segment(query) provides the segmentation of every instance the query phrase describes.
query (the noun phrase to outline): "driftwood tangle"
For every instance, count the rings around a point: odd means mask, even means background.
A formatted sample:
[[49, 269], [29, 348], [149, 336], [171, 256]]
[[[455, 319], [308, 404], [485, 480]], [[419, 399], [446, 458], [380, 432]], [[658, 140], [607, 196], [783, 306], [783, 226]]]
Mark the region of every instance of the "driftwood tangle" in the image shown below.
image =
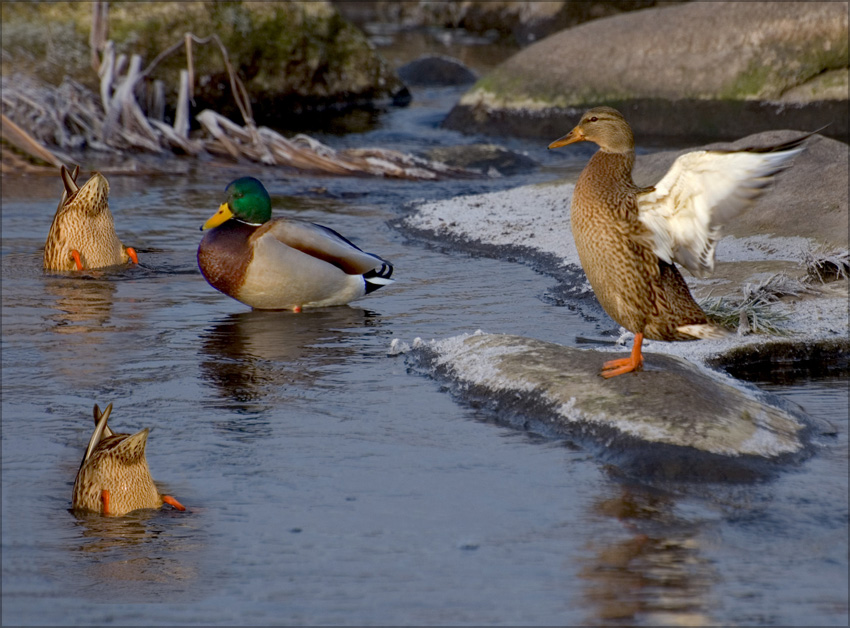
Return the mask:
[[[95, 2], [91, 37], [92, 63], [100, 79], [99, 96], [67, 77], [60, 87], [54, 88], [25, 77], [2, 77], [3, 139], [31, 157], [56, 167], [70, 160], [59, 151], [89, 148], [116, 153], [137, 151], [151, 153], [175, 152], [196, 156], [203, 153], [231, 161], [248, 161], [313, 173], [372, 176], [412, 179], [435, 179], [441, 176], [480, 176], [469, 171], [394, 150], [375, 148], [337, 151], [306, 135], [299, 135], [289, 139], [269, 128], [257, 126], [253, 118], [250, 96], [234, 69], [227, 50], [216, 34], [203, 39], [187, 32], [183, 39], [164, 50], [144, 69], [140, 55], [116, 55], [114, 42], [105, 39], [103, 3]], [[240, 125], [214, 111], [205, 110], [194, 116], [202, 131], [190, 136], [190, 108], [194, 89], [193, 45], [214, 44], [220, 51], [233, 95], [244, 122]], [[162, 60], [182, 49], [186, 51], [187, 69], [181, 72], [173, 124], [165, 122], [164, 87], [161, 82], [150, 80], [153, 71]]]

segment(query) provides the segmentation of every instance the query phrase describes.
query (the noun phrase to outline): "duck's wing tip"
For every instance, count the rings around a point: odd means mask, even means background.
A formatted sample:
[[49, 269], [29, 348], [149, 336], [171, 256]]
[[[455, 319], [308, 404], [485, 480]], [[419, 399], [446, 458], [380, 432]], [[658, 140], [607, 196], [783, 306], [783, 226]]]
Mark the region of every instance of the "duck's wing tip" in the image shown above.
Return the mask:
[[112, 430], [108, 427], [107, 422], [113, 407], [110, 402], [103, 412], [101, 412], [99, 406], [95, 403], [93, 408], [93, 412], [95, 424], [95, 429], [91, 436], [85, 453], [80, 466], [83, 466], [103, 439], [113, 435]]
[[657, 184], [638, 193], [639, 220], [653, 233], [654, 242], [653, 251], [665, 261], [675, 261], [696, 274], [707, 273], [713, 269], [716, 244], [722, 236], [722, 225], [753, 204], [767, 189], [776, 175], [790, 166], [794, 158], [806, 149], [803, 143], [813, 134], [807, 134], [788, 142], [763, 148], [732, 151], [693, 151], [680, 156]]
[[254, 237], [273, 236], [281, 243], [335, 266], [347, 274], [389, 278], [393, 269], [391, 264], [377, 255], [363, 251], [349, 240], [331, 228], [309, 222], [287, 219], [275, 219], [262, 233], [258, 230]]

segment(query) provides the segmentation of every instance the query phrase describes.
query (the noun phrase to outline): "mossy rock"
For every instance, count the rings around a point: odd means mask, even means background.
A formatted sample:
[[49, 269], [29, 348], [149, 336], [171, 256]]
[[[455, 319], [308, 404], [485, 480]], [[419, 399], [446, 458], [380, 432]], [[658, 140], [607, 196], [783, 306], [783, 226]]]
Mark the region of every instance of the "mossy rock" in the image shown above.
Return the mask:
[[[646, 9], [592, 21], [562, 31], [519, 52], [475, 84], [455, 109], [468, 112], [463, 116], [453, 112], [446, 126], [478, 132], [497, 119], [521, 113], [537, 121], [571, 110], [578, 111], [604, 103], [630, 111], [632, 103], [685, 102], [715, 103], [730, 112], [766, 102], [800, 105], [847, 102], [846, 80], [848, 64], [848, 5], [844, 3], [692, 2], [668, 7]], [[800, 86], [807, 86], [805, 95], [794, 97]]]
[[[181, 41], [187, 31], [203, 39], [215, 33], [221, 39], [236, 70], [249, 91], [257, 121], [275, 123], [301, 111], [365, 103], [391, 98], [405, 87], [374, 49], [361, 31], [346, 21], [330, 3], [204, 2], [156, 3], [112, 2], [109, 6], [109, 37], [114, 40], [117, 53], [141, 54], [145, 66], [164, 50]], [[3, 3], [3, 72], [28, 68], [50, 82], [59, 83], [65, 74], [94, 88], [98, 80], [90, 66], [88, 42], [92, 6], [87, 3], [64, 3], [9, 6]], [[193, 45], [197, 110], [208, 107], [238, 118], [221, 52], [215, 44]], [[180, 71], [188, 66], [183, 47], [158, 65], [151, 78], [165, 81], [168, 103], [175, 103]], [[29, 41], [43, 42], [42, 46], [24, 46]]]

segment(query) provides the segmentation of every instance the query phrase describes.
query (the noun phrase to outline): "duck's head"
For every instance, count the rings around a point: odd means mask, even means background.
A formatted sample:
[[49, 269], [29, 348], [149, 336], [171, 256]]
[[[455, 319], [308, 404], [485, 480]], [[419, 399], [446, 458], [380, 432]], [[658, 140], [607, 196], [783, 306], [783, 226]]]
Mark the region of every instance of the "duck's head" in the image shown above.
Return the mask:
[[225, 202], [221, 204], [219, 210], [205, 222], [201, 229], [206, 230], [220, 225], [228, 220], [233, 219], [252, 225], [260, 225], [271, 219], [271, 199], [266, 189], [260, 181], [252, 177], [242, 177], [231, 182], [225, 189], [227, 196]]
[[605, 106], [601, 106], [589, 110], [583, 115], [578, 125], [567, 134], [551, 143], [547, 148], [551, 149], [582, 141], [590, 141], [596, 143], [604, 152], [619, 153], [626, 153], [634, 151], [634, 138], [630, 127], [623, 116], [615, 109]]

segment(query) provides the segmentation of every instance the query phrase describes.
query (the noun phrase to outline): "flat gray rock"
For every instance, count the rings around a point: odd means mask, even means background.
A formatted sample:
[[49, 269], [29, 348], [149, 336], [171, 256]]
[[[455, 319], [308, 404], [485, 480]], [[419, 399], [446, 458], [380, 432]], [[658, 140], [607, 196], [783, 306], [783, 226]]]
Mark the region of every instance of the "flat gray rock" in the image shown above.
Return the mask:
[[[622, 356], [608, 352], [578, 349], [513, 335], [479, 334], [436, 341], [413, 351], [421, 351], [432, 374], [452, 382], [455, 393], [476, 405], [485, 403], [499, 421], [556, 435], [589, 440], [621, 458], [627, 451], [662, 468], [665, 464], [702, 461], [714, 465], [746, 459], [768, 461], [797, 456], [806, 450], [806, 427], [800, 416], [766, 402], [745, 386], [733, 386], [725, 376], [706, 371], [674, 356], [646, 353], [644, 371], [606, 380], [598, 374], [604, 361]], [[647, 448], [660, 448], [661, 456], [651, 454]], [[696, 475], [705, 475], [707, 469], [701, 468]]]

